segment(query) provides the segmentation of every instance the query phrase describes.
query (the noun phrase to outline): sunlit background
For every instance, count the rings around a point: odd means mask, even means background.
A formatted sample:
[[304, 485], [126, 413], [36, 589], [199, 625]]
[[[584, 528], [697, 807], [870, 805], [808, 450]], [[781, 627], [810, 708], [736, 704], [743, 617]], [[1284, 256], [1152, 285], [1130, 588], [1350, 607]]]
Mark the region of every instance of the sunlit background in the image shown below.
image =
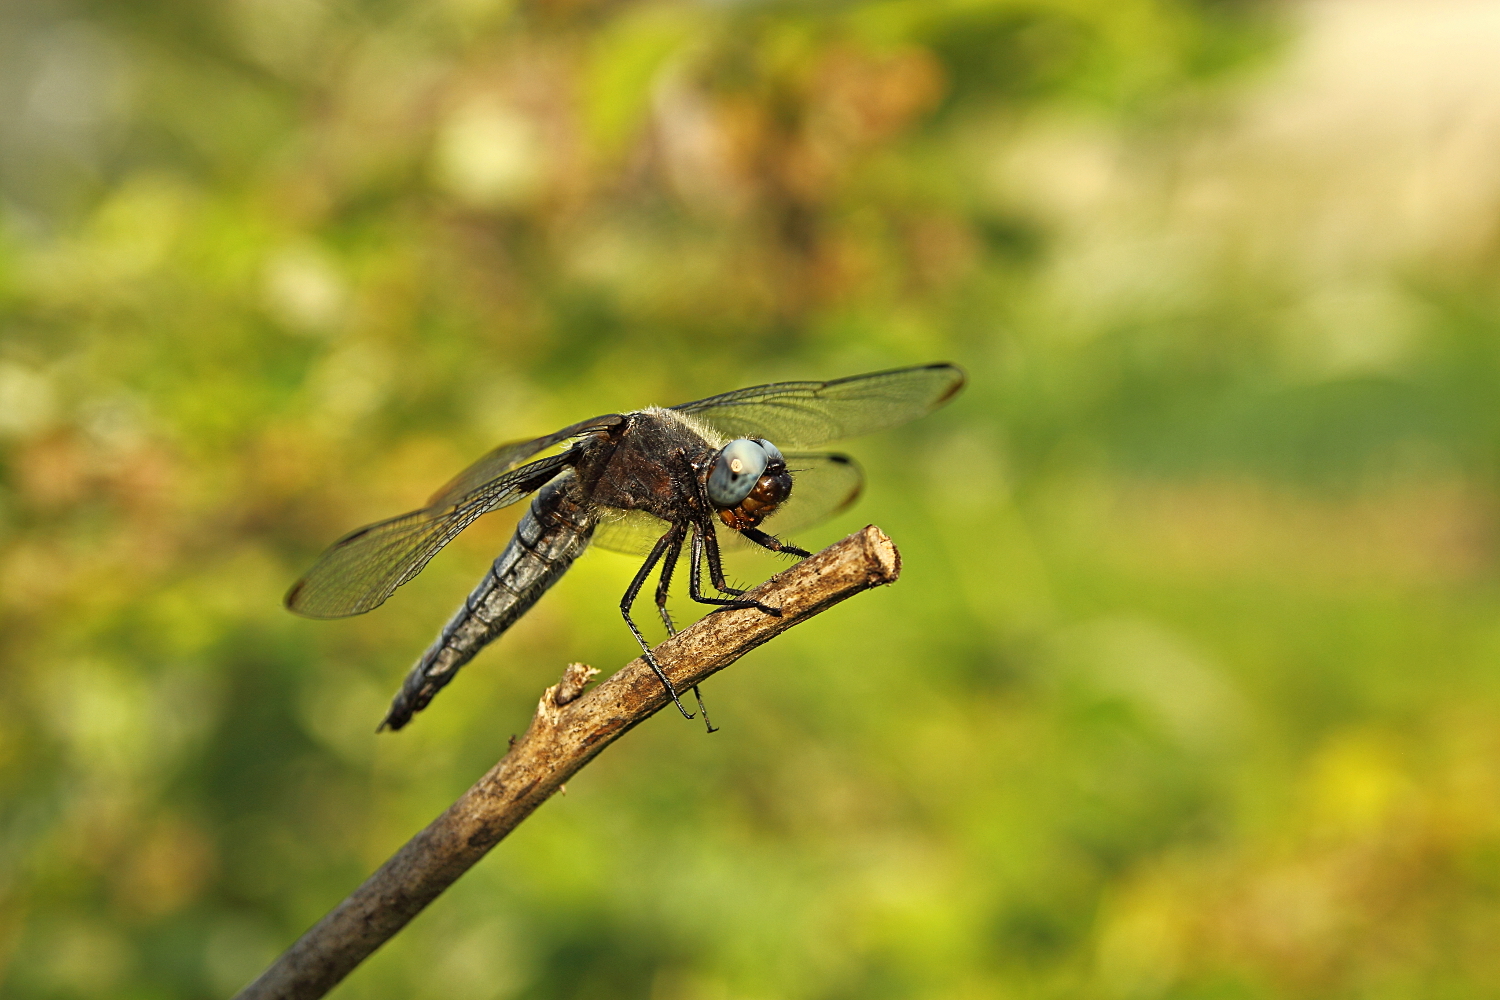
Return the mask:
[[[871, 479], [859, 508], [796, 540], [819, 547], [873, 520], [901, 546], [905, 574], [754, 653], [705, 688], [720, 734], [664, 713], [607, 752], [334, 994], [344, 998], [737, 1000], [927, 998], [1463, 998], [1500, 995], [1500, 3], [1485, 0], [1367, 0], [1269, 5], [1223, 0], [931, 0], [629, 3], [600, 0], [18, 0], [0, 9], [0, 993], [17, 999], [228, 997], [496, 760], [569, 660], [614, 669], [634, 654], [615, 607], [634, 564], [595, 552], [400, 734], [372, 732], [400, 678], [504, 542], [515, 512], [487, 517], [377, 613], [331, 624], [291, 617], [279, 598], [323, 546], [352, 526], [407, 510], [493, 444], [615, 410], [676, 402], [776, 378], [821, 378], [942, 359], [966, 366], [970, 388], [940, 414], [848, 445]], [[745, 555], [733, 574], [754, 583], [781, 564]]]

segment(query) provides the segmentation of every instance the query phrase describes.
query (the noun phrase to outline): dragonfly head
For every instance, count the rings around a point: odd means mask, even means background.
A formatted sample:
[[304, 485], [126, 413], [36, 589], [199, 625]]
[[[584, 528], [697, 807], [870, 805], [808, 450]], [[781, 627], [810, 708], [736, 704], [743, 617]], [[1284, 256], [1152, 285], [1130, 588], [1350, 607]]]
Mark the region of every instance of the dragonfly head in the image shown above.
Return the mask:
[[715, 458], [707, 483], [709, 499], [718, 508], [721, 520], [732, 529], [739, 530], [756, 526], [790, 496], [792, 480], [782, 453], [771, 442], [758, 438], [740, 438], [727, 443]]

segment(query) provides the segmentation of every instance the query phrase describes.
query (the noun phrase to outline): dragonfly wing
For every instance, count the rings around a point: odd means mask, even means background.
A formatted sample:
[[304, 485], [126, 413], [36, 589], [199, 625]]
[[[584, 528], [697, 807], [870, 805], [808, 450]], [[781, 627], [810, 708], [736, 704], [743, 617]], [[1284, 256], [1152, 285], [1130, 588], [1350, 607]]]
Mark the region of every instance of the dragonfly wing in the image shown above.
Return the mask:
[[311, 618], [336, 618], [364, 613], [382, 604], [397, 588], [414, 577], [449, 542], [479, 516], [516, 502], [545, 484], [577, 458], [572, 450], [519, 467], [471, 489], [444, 506], [431, 506], [358, 529], [331, 545], [286, 595], [285, 604], [292, 611]]
[[608, 429], [619, 424], [625, 418], [618, 414], [609, 414], [577, 423], [540, 438], [508, 442], [500, 445], [472, 464], [434, 494], [428, 502], [428, 508], [439, 508], [451, 505], [473, 490], [489, 482], [542, 451], [570, 439], [590, 432]]
[[761, 437], [783, 448], [812, 447], [831, 441], [888, 429], [918, 418], [945, 404], [962, 389], [966, 379], [962, 370], [952, 364], [933, 364], [853, 376], [826, 382], [783, 382], [747, 388], [672, 407], [706, 422], [727, 437]]
[[595, 546], [623, 554], [645, 556], [649, 554], [655, 544], [671, 527], [669, 523], [643, 511], [631, 511], [608, 507], [596, 507], [597, 518], [591, 544]]
[[787, 465], [793, 476], [793, 486], [790, 497], [764, 522], [763, 529], [778, 536], [804, 530], [841, 512], [854, 504], [862, 493], [864, 479], [861, 467], [850, 456], [838, 453], [817, 454], [792, 452], [786, 454]]

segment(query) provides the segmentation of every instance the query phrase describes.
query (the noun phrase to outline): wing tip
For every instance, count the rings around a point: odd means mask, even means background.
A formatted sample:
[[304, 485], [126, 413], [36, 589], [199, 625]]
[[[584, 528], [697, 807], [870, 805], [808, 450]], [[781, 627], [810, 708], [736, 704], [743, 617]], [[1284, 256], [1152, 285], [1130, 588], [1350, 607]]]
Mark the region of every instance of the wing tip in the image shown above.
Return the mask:
[[283, 605], [286, 610], [301, 617], [316, 620], [332, 620], [354, 616], [365, 613], [382, 604], [386, 598], [371, 603], [363, 599], [356, 602], [351, 606], [340, 607], [334, 610], [319, 606], [315, 599], [307, 597], [309, 580], [305, 577], [294, 584], [283, 597]]
[[285, 609], [293, 613], [306, 617], [305, 612], [298, 607], [298, 600], [305, 588], [307, 579], [303, 578], [294, 583], [283, 597], [283, 605]]
[[946, 362], [941, 362], [924, 366], [929, 370], [942, 370], [952, 373], [956, 378], [942, 394], [933, 403], [934, 408], [943, 406], [957, 395], [967, 385], [967, 374], [963, 368], [955, 364]]
[[301, 617], [312, 619], [330, 619], [344, 616], [335, 614], [330, 614], [318, 611], [313, 603], [307, 599], [309, 579], [304, 577], [296, 582], [287, 592], [283, 599], [283, 606], [289, 611]]
[[837, 463], [852, 468], [856, 474], [856, 480], [849, 491], [834, 512], [836, 514], [847, 510], [855, 504], [863, 494], [865, 486], [865, 480], [862, 466], [851, 456], [841, 453], [832, 453], [829, 457]]

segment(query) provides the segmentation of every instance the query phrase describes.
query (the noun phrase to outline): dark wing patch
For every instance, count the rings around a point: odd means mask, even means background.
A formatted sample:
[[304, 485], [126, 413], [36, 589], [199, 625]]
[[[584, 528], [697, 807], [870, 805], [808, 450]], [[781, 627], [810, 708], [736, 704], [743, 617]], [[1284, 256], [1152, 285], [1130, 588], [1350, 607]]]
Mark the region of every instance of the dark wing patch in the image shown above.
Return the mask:
[[542, 451], [567, 440], [590, 432], [604, 430], [618, 425], [625, 418], [618, 414], [609, 414], [577, 423], [540, 438], [508, 442], [500, 445], [472, 464], [434, 494], [428, 502], [428, 509], [445, 507], [453, 504], [468, 493], [501, 475]]
[[284, 604], [292, 611], [311, 618], [336, 618], [364, 613], [382, 604], [397, 588], [414, 577], [449, 542], [479, 516], [514, 503], [542, 486], [573, 462], [575, 454], [570, 451], [523, 466], [469, 490], [445, 506], [431, 506], [358, 529], [331, 545], [313, 566], [287, 593]]
[[963, 371], [952, 364], [934, 364], [853, 376], [826, 382], [785, 382], [752, 387], [676, 406], [672, 409], [695, 416], [728, 437], [762, 437], [783, 448], [810, 447], [836, 440], [881, 431], [907, 423], [945, 404], [961, 390], [966, 380]]

